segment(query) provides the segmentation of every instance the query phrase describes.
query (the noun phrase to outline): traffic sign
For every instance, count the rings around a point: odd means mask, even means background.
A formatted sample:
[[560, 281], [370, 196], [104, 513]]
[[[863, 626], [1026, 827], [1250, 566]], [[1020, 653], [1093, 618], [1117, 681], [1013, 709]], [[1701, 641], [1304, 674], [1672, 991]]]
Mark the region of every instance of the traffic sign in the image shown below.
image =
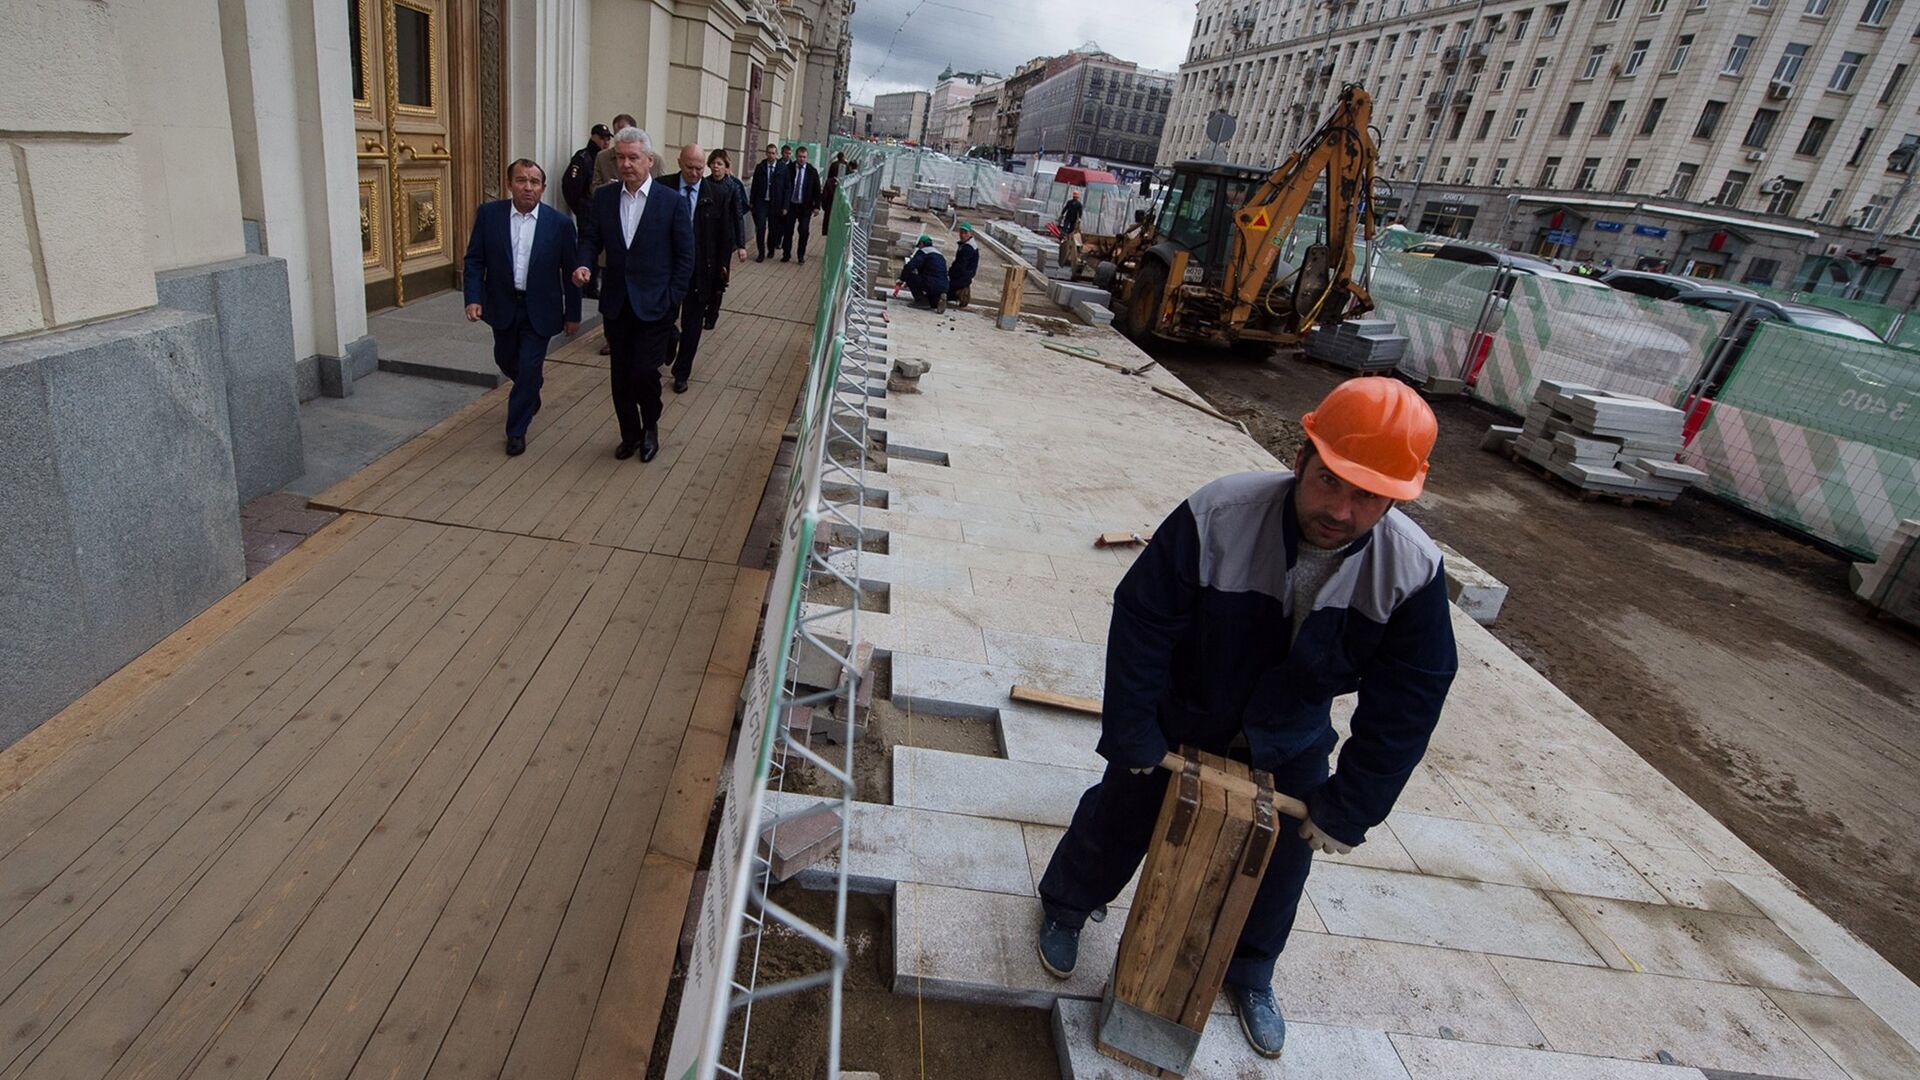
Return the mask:
[[1223, 110], [1217, 110], [1209, 115], [1205, 129], [1207, 141], [1218, 144], [1230, 140], [1237, 129], [1237, 117]]

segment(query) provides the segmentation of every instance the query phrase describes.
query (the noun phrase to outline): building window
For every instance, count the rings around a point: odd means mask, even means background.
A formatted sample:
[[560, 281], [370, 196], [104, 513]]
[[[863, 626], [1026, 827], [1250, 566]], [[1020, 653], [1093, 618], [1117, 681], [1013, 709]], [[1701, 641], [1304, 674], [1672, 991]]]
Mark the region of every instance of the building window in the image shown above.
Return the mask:
[[1715, 200], [1721, 206], [1735, 206], [1743, 195], [1747, 185], [1751, 178], [1751, 174], [1743, 171], [1729, 171]]
[[1885, 196], [1876, 195], [1870, 200], [1869, 204], [1860, 210], [1858, 216], [1858, 223], [1855, 227], [1863, 231], [1871, 231], [1876, 229], [1885, 211]]
[[1770, 194], [1766, 212], [1772, 214], [1786, 216], [1791, 214], [1798, 195], [1802, 188], [1802, 182], [1782, 179], [1773, 181], [1771, 186], [1775, 188]]
[[1741, 279], [1744, 284], [1766, 288], [1771, 287], [1779, 272], [1780, 264], [1778, 260], [1756, 257], [1749, 262], [1747, 270]]
[[1765, 148], [1780, 114], [1779, 110], [1769, 109], [1758, 109], [1742, 141], [1743, 146], [1755, 148]]
[[1562, 162], [1562, 158], [1556, 156], [1545, 159], [1537, 186], [1543, 188], [1553, 188], [1557, 179], [1557, 172]]
[[1640, 69], [1644, 62], [1651, 43], [1651, 39], [1641, 39], [1633, 42], [1627, 58], [1622, 70], [1622, 77], [1634, 77]]
[[1862, 25], [1873, 26], [1880, 26], [1884, 24], [1892, 0], [1868, 0], [1859, 21]]
[[[1910, 172], [1914, 163], [1914, 154], [1905, 154], [1897, 157], [1891, 157], [1887, 167], [1887, 172], [1903, 174]], [[1902, 149], [1910, 150], [1920, 146], [1920, 135], [1908, 134], [1903, 137], [1900, 145]]]
[[1664, 98], [1658, 98], [1651, 100], [1638, 133], [1644, 135], [1650, 135], [1654, 133], [1668, 100]]
[[1743, 69], [1755, 40], [1754, 36], [1741, 34], [1734, 37], [1720, 74], [1738, 75]]
[[1874, 128], [1869, 127], [1864, 129], [1854, 149], [1846, 163], [1849, 166], [1857, 166], [1860, 162], [1870, 144], [1875, 132]]
[[1667, 8], [1667, 0], [1648, 0], [1647, 6], [1643, 17], [1648, 17], [1657, 16], [1663, 14]]
[[1577, 183], [1577, 187], [1581, 190], [1590, 191], [1595, 190], [1601, 159], [1597, 157], [1590, 157], [1583, 160]]
[[1677, 38], [1666, 69], [1668, 73], [1676, 73], [1681, 70], [1690, 51], [1694, 38], [1693, 34], [1685, 34]]
[[1602, 19], [1603, 22], [1616, 21], [1623, 12], [1626, 0], [1608, 0], [1608, 5]]
[[1614, 131], [1624, 110], [1625, 102], [1622, 98], [1607, 102], [1597, 129], [1596, 134], [1601, 137], [1610, 136]]
[[1532, 8], [1518, 13], [1515, 17], [1511, 40], [1517, 42], [1524, 40], [1530, 26], [1533, 14]]
[[1528, 112], [1528, 108], [1522, 107], [1515, 110], [1507, 138], [1514, 139], [1521, 135]]
[[1808, 46], [1801, 44], [1788, 44], [1778, 62], [1772, 77], [1773, 82], [1786, 85], [1792, 85], [1796, 79], [1804, 61]]
[[1550, 58], [1543, 57], [1535, 59], [1526, 79], [1525, 89], [1533, 89], [1538, 87], [1550, 62]]
[[1560, 137], [1572, 136], [1579, 118], [1585, 106], [1582, 102], [1572, 102], [1568, 104], [1561, 123], [1556, 133]]
[[1618, 192], [1626, 192], [1631, 190], [1642, 162], [1641, 158], [1629, 158], [1623, 165], [1618, 181], [1614, 190]]
[[1816, 117], [1810, 119], [1804, 132], [1795, 149], [1796, 154], [1807, 156], [1818, 155], [1831, 128], [1833, 121], [1828, 118]]
[[1484, 139], [1489, 136], [1495, 116], [1495, 111], [1490, 109], [1484, 112], [1475, 137], [1477, 139]]
[[1609, 49], [1609, 45], [1598, 45], [1591, 48], [1580, 79], [1587, 80], [1595, 79]]
[[1832, 188], [1823, 203], [1821, 209], [1812, 216], [1812, 220], [1825, 222], [1841, 196], [1843, 189], [1839, 188]]
[[1395, 54], [1399, 39], [1398, 35], [1394, 35], [1386, 38], [1383, 61], [1390, 61], [1394, 59]]
[[1567, 8], [1565, 3], [1552, 5], [1548, 10], [1548, 17], [1543, 33], [1543, 38], [1552, 38], [1557, 36], [1562, 26]]
[[1699, 120], [1693, 133], [1693, 138], [1708, 139], [1712, 138], [1725, 112], [1727, 102], [1710, 100], [1705, 103]]
[[1867, 54], [1848, 51], [1843, 53], [1829, 81], [1827, 90], [1845, 93], [1850, 92], [1852, 84]]
[[1468, 157], [1460, 175], [1457, 180], [1460, 185], [1471, 186], [1474, 182], [1474, 175], [1478, 162], [1478, 158]]
[[1497, 158], [1489, 180], [1490, 186], [1497, 187], [1504, 183], [1509, 162], [1509, 158]]
[[1423, 134], [1423, 139], [1428, 140], [1432, 140], [1438, 132], [1439, 119], [1435, 119], [1429, 120]]
[[1394, 89], [1392, 95], [1392, 99], [1397, 100], [1402, 96], [1408, 77], [1407, 73], [1400, 73], [1397, 77]]
[[1893, 101], [1903, 82], [1909, 66], [1901, 63], [1895, 67], [1878, 100], [1878, 104], [1883, 106], [1889, 104]]
[[1677, 199], [1683, 200], [1688, 198], [1699, 171], [1699, 164], [1682, 162], [1677, 167], [1668, 191], [1663, 193]]
[[1502, 63], [1496, 78], [1495, 92], [1503, 90], [1508, 86], [1514, 66], [1514, 61], [1509, 60]]
[[1439, 52], [1444, 42], [1444, 35], [1437, 31], [1429, 36], [1429, 47], [1428, 51], [1429, 55]]
[[1805, 0], [1804, 14], [1812, 16], [1824, 17], [1827, 13], [1830, 0]]

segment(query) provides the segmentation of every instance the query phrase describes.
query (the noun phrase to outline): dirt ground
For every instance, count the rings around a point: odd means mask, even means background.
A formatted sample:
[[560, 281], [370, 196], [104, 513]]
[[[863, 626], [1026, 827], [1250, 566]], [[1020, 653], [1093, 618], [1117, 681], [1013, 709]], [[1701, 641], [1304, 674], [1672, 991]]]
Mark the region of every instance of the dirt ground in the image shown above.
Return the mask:
[[[1665, 510], [1589, 503], [1477, 446], [1489, 424], [1513, 422], [1477, 404], [1455, 399], [1435, 406], [1442, 427], [1426, 495], [1405, 509], [1423, 525], [1511, 588], [1493, 632], [1808, 893], [1822, 908], [1913, 978], [1920, 979], [1920, 942], [1911, 931], [1920, 915], [1920, 637], [1869, 616], [1848, 590], [1846, 559], [1695, 492]], [[1276, 456], [1289, 461], [1301, 435], [1296, 420], [1342, 377], [1330, 369], [1287, 356], [1256, 362], [1219, 350], [1173, 346], [1153, 350], [1162, 363], [1223, 410], [1243, 420]]]

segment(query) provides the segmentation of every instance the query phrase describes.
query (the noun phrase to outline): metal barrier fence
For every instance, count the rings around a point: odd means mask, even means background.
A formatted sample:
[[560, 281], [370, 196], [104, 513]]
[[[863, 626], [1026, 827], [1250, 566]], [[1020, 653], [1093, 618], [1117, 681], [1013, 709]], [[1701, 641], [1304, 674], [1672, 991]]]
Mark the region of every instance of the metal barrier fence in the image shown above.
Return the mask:
[[[766, 998], [824, 988], [828, 994], [825, 1075], [838, 1076], [843, 975], [846, 967], [847, 827], [842, 827], [832, 925], [819, 926], [770, 899], [771, 869], [767, 853], [789, 815], [769, 817], [765, 795], [783, 788], [789, 762], [804, 761], [838, 789], [839, 820], [848, 824], [853, 800], [854, 703], [858, 673], [848, 644], [859, 640], [858, 566], [867, 446], [867, 378], [884, 372], [884, 343], [864, 300], [871, 292], [867, 264], [874, 206], [882, 181], [879, 163], [869, 161], [841, 181], [832, 202], [817, 316], [800, 403], [794, 459], [786, 493], [779, 550], [753, 666], [745, 678], [741, 719], [732, 762], [721, 783], [722, 809], [665, 1072], [676, 1080], [742, 1077], [751, 1035], [753, 1004]], [[777, 925], [817, 950], [818, 968], [773, 982], [760, 981], [760, 960], [767, 930]], [[795, 709], [837, 710], [839, 760], [830, 760], [785, 722]], [[833, 686], [811, 690], [798, 681], [802, 663], [835, 673]], [[802, 608], [812, 584], [837, 582], [839, 601]], [[847, 635], [845, 642], [819, 629], [830, 622]], [[835, 568], [836, 557], [849, 550], [846, 572]]]

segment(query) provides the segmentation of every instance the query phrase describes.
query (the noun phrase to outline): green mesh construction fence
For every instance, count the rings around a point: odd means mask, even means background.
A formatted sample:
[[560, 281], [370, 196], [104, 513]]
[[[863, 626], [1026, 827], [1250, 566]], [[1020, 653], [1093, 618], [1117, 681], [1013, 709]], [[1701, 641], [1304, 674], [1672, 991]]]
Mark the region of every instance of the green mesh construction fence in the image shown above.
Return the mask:
[[1391, 252], [1377, 252], [1369, 288], [1375, 305], [1374, 317], [1392, 320], [1398, 332], [1410, 339], [1399, 369], [1415, 377], [1458, 376], [1467, 357], [1473, 330], [1479, 319], [1496, 274], [1492, 268]]
[[1740, 360], [1717, 396], [1720, 401], [1796, 423], [1806, 428], [1920, 457], [1920, 358], [1896, 349], [1808, 329], [1769, 322], [1758, 325]]

